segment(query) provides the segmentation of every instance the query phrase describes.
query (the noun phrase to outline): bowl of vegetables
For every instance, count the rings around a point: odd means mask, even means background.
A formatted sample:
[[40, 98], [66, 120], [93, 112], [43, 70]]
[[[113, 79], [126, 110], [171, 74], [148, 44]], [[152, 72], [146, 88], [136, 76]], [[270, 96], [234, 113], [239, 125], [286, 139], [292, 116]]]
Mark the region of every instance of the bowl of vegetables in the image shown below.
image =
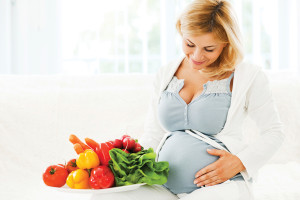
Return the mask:
[[156, 155], [152, 148], [144, 149], [137, 141], [128, 135], [123, 135], [121, 138], [110, 141], [99, 143], [90, 138], [85, 138], [83, 143], [76, 135], [71, 134], [69, 140], [73, 145], [74, 149], [77, 154], [76, 158], [70, 159], [65, 165], [61, 164], [52, 165], [46, 168], [45, 172], [43, 174], [43, 181], [48, 188], [64, 192], [75, 193], [88, 193], [97, 194], [106, 193], [127, 191], [136, 189], [145, 184], [151, 185], [156, 184], [161, 185], [167, 182], [167, 179], [169, 171], [169, 166], [168, 162], [155, 162]]

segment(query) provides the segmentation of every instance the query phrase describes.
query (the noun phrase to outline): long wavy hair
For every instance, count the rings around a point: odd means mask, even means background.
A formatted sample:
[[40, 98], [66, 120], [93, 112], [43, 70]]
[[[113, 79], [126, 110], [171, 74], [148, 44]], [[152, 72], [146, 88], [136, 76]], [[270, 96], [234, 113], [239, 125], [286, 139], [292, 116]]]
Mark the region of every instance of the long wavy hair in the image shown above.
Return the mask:
[[241, 41], [241, 36], [239, 28], [233, 9], [231, 5], [228, 1], [224, 0], [195, 0], [188, 5], [182, 13], [177, 21], [176, 26], [177, 30], [181, 36], [186, 35], [195, 36], [207, 33], [213, 33], [215, 37], [219, 42], [223, 43], [227, 43], [219, 57], [216, 61], [209, 66], [207, 68], [204, 72], [208, 74], [210, 77], [217, 76], [223, 77], [228, 71], [234, 71], [236, 65], [242, 61], [243, 57], [243, 49]]

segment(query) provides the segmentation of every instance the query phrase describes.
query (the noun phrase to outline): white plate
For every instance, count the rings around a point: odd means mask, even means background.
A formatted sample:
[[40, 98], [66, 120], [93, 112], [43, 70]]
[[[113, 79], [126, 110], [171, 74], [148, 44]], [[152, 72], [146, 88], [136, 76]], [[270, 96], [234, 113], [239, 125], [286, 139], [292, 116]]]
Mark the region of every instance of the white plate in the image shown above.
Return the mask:
[[57, 191], [63, 192], [74, 193], [78, 193], [95, 194], [112, 193], [116, 192], [120, 192], [134, 190], [140, 187], [141, 186], [146, 184], [147, 183], [142, 183], [140, 184], [136, 184], [124, 186], [113, 187], [105, 189], [72, 189], [66, 185], [63, 185], [65, 186], [59, 188], [57, 187], [51, 187], [47, 186], [47, 188], [49, 188], [53, 189]]

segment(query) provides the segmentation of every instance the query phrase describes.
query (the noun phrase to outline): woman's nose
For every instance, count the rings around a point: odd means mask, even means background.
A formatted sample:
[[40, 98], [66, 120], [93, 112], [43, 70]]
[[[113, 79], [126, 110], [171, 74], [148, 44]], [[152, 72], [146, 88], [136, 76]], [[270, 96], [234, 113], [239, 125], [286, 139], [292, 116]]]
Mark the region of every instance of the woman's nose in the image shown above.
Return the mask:
[[202, 49], [199, 49], [197, 48], [194, 53], [193, 58], [194, 56], [194, 60], [200, 62], [198, 61], [203, 61], [204, 55], [204, 53]]

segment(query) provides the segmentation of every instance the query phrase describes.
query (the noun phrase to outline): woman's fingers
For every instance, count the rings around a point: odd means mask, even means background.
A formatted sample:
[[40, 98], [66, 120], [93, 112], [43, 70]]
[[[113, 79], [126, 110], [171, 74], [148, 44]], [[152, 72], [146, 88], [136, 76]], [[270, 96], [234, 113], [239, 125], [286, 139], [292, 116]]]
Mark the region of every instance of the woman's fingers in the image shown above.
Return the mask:
[[199, 177], [194, 180], [194, 184], [196, 184], [200, 186], [206, 185], [207, 184], [218, 179], [218, 178], [217, 174], [218, 175], [214, 169], [213, 171], [211, 171]]
[[197, 187], [206, 186], [215, 182], [219, 181], [219, 180], [218, 176], [214, 176], [212, 177], [211, 177], [202, 181], [198, 182], [197, 183]]
[[217, 166], [216, 167], [216, 163], [217, 161], [205, 167], [196, 173], [195, 178], [198, 178], [205, 175], [206, 174], [207, 174], [215, 170]]

